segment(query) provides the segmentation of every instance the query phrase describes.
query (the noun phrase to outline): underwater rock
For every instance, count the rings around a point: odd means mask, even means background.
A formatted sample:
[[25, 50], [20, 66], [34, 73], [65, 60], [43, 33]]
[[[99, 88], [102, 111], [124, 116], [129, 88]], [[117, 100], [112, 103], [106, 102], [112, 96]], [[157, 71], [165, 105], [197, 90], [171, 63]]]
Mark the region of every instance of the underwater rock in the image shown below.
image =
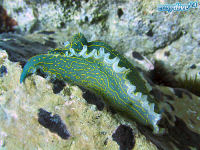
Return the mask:
[[[0, 59], [1, 65], [7, 66], [8, 73], [4, 78], [0, 78], [0, 101], [1, 109], [0, 118], [5, 118], [0, 123], [0, 143], [6, 143], [1, 145], [0, 148], [11, 149], [32, 149], [36, 148], [47, 149], [106, 149], [115, 150], [119, 149], [119, 145], [112, 139], [112, 135], [116, 128], [121, 124], [126, 124], [132, 128], [136, 136], [135, 140], [136, 140], [135, 144], [136, 150], [139, 146], [145, 149], [155, 150], [156, 146], [149, 141], [146, 140], [144, 136], [139, 133], [134, 123], [132, 124], [126, 122], [117, 114], [114, 116], [105, 109], [101, 111], [94, 109], [94, 105], [88, 104], [82, 97], [82, 92], [77, 86], [67, 86], [58, 94], [54, 94], [52, 89], [53, 85], [45, 79], [37, 75], [35, 75], [27, 79], [24, 85], [19, 85], [19, 79], [22, 69], [19, 63], [13, 63], [8, 60], [8, 56], [5, 51], [0, 50], [1, 53], [4, 57]], [[38, 122], [38, 109], [42, 108], [60, 116], [67, 125], [67, 128], [71, 136], [68, 140], [61, 140], [63, 139], [45, 128], [41, 128], [41, 126]]]
[[166, 111], [165, 114], [168, 121], [161, 122], [162, 126], [168, 131], [162, 136], [158, 136], [152, 135], [151, 134], [148, 130], [141, 129], [141, 127], [139, 127], [141, 132], [149, 139], [155, 144], [159, 147], [160, 143], [158, 142], [162, 141], [165, 141], [162, 146], [166, 149], [174, 149], [174, 145], [177, 149], [188, 149], [192, 148], [195, 149], [199, 149], [200, 145], [198, 141], [200, 140], [200, 132], [199, 128], [200, 124], [200, 118], [199, 120], [200, 112], [199, 108], [200, 106], [200, 98], [189, 92], [187, 90], [175, 88], [171, 88], [162, 86], [157, 86], [152, 89], [155, 91], [157, 91], [153, 94], [156, 99], [159, 99], [165, 103], [168, 107], [165, 107], [164, 111]]
[[[35, 75], [28, 78], [23, 86], [19, 84], [19, 79], [22, 69], [18, 63], [12, 63], [8, 60], [8, 56], [6, 52], [1, 50], [0, 60], [1, 64], [7, 67], [8, 72], [6, 76], [0, 80], [0, 101], [5, 113], [1, 113], [8, 118], [2, 123], [0, 123], [1, 131], [6, 133], [7, 135], [11, 134], [15, 134], [17, 136], [22, 136], [18, 133], [23, 133], [23, 138], [18, 141], [14, 141], [20, 145], [22, 139], [29, 147], [35, 147], [37, 144], [45, 141], [44, 134], [50, 141], [53, 140], [55, 145], [48, 144], [48, 145], [58, 149], [64, 146], [68, 147], [70, 142], [74, 141], [72, 147], [77, 147], [81, 145], [90, 149], [100, 149], [105, 148], [112, 149], [118, 149], [118, 144], [110, 138], [115, 129], [121, 124], [130, 126], [135, 134], [135, 144], [134, 148], [137, 149], [143, 147], [149, 147], [149, 149], [154, 149], [159, 148], [171, 150], [173, 146], [180, 150], [183, 146], [196, 148], [199, 146], [197, 142], [199, 139], [199, 122], [198, 118], [199, 114], [199, 97], [192, 95], [192, 99], [182, 92], [180, 96], [176, 96], [177, 90], [173, 93], [174, 90], [167, 87], [158, 86], [155, 94], [160, 93], [158, 100], [160, 101], [164, 101], [164, 104], [168, 104], [169, 110], [165, 110], [168, 119], [171, 124], [167, 123], [163, 126], [168, 130], [163, 136], [157, 136], [151, 133], [152, 131], [145, 127], [136, 125], [133, 121], [128, 121], [117, 114], [112, 114], [104, 109], [101, 111], [94, 109], [94, 105], [88, 104], [82, 97], [83, 93], [79, 88], [72, 86], [67, 86], [58, 94], [54, 94], [53, 90], [53, 85], [41, 77]], [[69, 142], [58, 145], [59, 137], [45, 130], [42, 130], [37, 121], [37, 110], [40, 108], [48, 109], [49, 111], [59, 115], [64, 119], [73, 138], [68, 139]], [[2, 138], [5, 143], [13, 143], [14, 139], [7, 139], [6, 135]], [[174, 136], [175, 129], [178, 133], [183, 133], [188, 136], [180, 138], [181, 135]], [[191, 139], [195, 139], [192, 144], [186, 143], [187, 137], [191, 137]], [[180, 128], [177, 121], [185, 126], [184, 128]], [[86, 141], [94, 141], [86, 145], [83, 144], [88, 142]], [[29, 144], [27, 144], [25, 139], [29, 139]], [[26, 135], [28, 129], [31, 134]], [[11, 149], [12, 144], [6, 147]], [[7, 127], [12, 128], [11, 132]], [[18, 126], [15, 126], [17, 120]], [[178, 145], [175, 141], [179, 141]], [[33, 139], [37, 137], [38, 140]], [[44, 145], [45, 148], [49, 146]], [[97, 145], [94, 143], [100, 143]], [[24, 120], [29, 120], [28, 122]]]
[[[31, 33], [39, 30], [44, 32], [44, 29], [51, 31], [57, 29], [68, 29], [66, 35], [71, 36], [75, 33], [70, 31], [82, 32], [86, 35], [92, 35], [91, 40], [103, 38], [100, 40], [108, 41], [112, 39], [111, 44], [114, 45], [123, 51], [134, 49], [135, 51], [151, 55], [153, 53], [157, 50], [165, 47], [182, 37], [186, 29], [191, 28], [192, 35], [197, 35], [195, 31], [198, 31], [198, 21], [193, 25], [190, 24], [190, 17], [194, 18], [194, 20], [198, 17], [198, 13], [191, 14], [187, 13], [182, 16], [177, 13], [166, 13], [157, 11], [157, 6], [161, 3], [158, 1], [153, 3], [147, 0], [141, 1], [115, 1], [111, 2], [104, 0], [100, 2], [92, 0], [88, 1], [61, 0], [55, 1], [38, 1], [36, 4], [40, 6], [35, 8], [36, 2], [26, 0], [14, 2], [12, 0], [3, 1], [3, 6], [7, 9], [11, 16], [15, 18], [19, 24], [21, 31]], [[87, 34], [89, 30], [91, 33]], [[47, 11], [51, 9], [51, 12]]]
[[39, 35], [31, 36], [26, 36], [18, 34], [4, 33], [2, 34], [0, 34], [0, 48], [6, 50], [9, 56], [9, 58], [11, 61], [18, 62], [25, 62], [31, 57], [39, 53], [44, 53], [48, 51], [46, 50], [53, 48], [50, 44], [50, 46], [45, 44], [45, 39], [41, 40], [40, 36]]
[[[199, 79], [200, 60], [199, 45], [200, 38], [199, 33], [199, 19], [200, 12], [196, 9], [192, 9], [185, 13], [169, 13], [157, 11], [157, 6], [161, 1], [154, 2], [146, 0], [142, 1], [108, 1], [104, 0], [100, 2], [91, 0], [79, 1], [70, 0], [48, 1], [39, 0], [37, 1], [21, 0], [7, 0], [2, 2], [2, 6], [7, 10], [8, 14], [18, 22], [20, 30], [27, 33], [35, 33], [26, 35], [4, 34], [0, 34], [0, 48], [5, 49], [9, 55], [9, 59], [16, 62], [20, 61], [21, 66], [17, 63], [12, 63], [8, 61], [6, 52], [0, 50], [0, 65], [6, 66], [8, 73], [2, 78], [0, 78], [0, 103], [1, 107], [0, 114], [4, 121], [0, 123], [0, 148], [15, 149], [79, 149], [83, 148], [90, 149], [119, 149], [119, 145], [111, 139], [112, 134], [121, 123], [129, 126], [134, 130], [135, 138], [135, 144], [134, 149], [162, 149], [166, 150], [177, 149], [199, 149], [199, 97], [185, 90], [159, 86], [152, 92], [157, 99], [169, 107], [165, 114], [170, 124], [165, 120], [161, 123], [168, 130], [164, 135], [156, 136], [147, 128], [139, 125], [138, 128], [134, 122], [125, 121], [122, 117], [117, 114], [111, 114], [98, 104], [96, 106], [86, 103], [83, 97], [93, 104], [96, 98], [89, 94], [84, 95], [79, 88], [72, 86], [68, 86], [60, 88], [57, 87], [63, 83], [55, 84], [54, 91], [52, 89], [52, 84], [40, 77], [35, 75], [27, 80], [25, 85], [19, 85], [19, 76], [21, 72], [21, 68], [28, 58], [37, 54], [44, 53], [52, 48], [62, 46], [58, 43], [65, 43], [75, 33], [82, 32], [91, 40], [99, 39], [107, 42], [122, 53], [127, 53], [127, 56], [133, 63], [132, 52], [137, 52], [144, 56], [153, 62], [155, 59], [162, 60], [169, 70], [173, 69], [177, 74], [177, 76], [185, 76], [186, 72], [190, 77], [194, 77], [197, 73]], [[43, 108], [55, 114], [59, 114], [67, 124], [72, 137], [63, 142], [61, 138], [45, 129], [42, 129], [37, 120], [37, 109]], [[151, 65], [148, 64], [143, 68], [149, 72]]]
[[[178, 78], [180, 77], [184, 79], [185, 77], [185, 75], [194, 79], [197, 74], [197, 79], [200, 79], [200, 73], [199, 75], [200, 65], [199, 61], [200, 57], [199, 48], [199, 44], [197, 40], [194, 40], [194, 39], [190, 30], [188, 31], [184, 31], [188, 33], [183, 35], [179, 39], [175, 41], [170, 45], [168, 45], [164, 48], [158, 50], [153, 54], [153, 58], [161, 61], [166, 65], [168, 70], [173, 70], [177, 73], [176, 77]], [[170, 55], [164, 55], [168, 52], [170, 52]], [[191, 30], [193, 29], [191, 24]], [[191, 23], [194, 24], [196, 23]]]
[[[63, 146], [70, 147], [70, 142], [75, 141], [71, 146], [76, 148], [82, 146], [91, 149], [100, 149], [104, 148], [113, 149], [118, 149], [118, 144], [110, 138], [115, 129], [121, 124], [130, 126], [135, 134], [135, 144], [134, 149], [142, 148], [155, 149], [160, 148], [170, 150], [174, 147], [181, 150], [183, 147], [189, 147], [198, 148], [199, 134], [199, 122], [198, 118], [199, 114], [199, 97], [192, 95], [192, 99], [184, 92], [176, 96], [177, 91], [167, 87], [158, 86], [155, 94], [160, 93], [158, 100], [164, 102], [164, 104], [168, 104], [169, 109], [165, 110], [168, 120], [171, 124], [163, 122], [167, 132], [163, 135], [155, 136], [150, 129], [142, 126], [141, 125], [137, 127], [133, 121], [124, 120], [124, 118], [117, 113], [112, 114], [104, 109], [101, 111], [94, 109], [94, 105], [88, 104], [82, 97], [83, 93], [79, 88], [72, 86], [68, 86], [58, 93], [54, 95], [52, 83], [36, 75], [28, 78], [23, 86], [19, 84], [19, 79], [22, 69], [18, 63], [12, 63], [8, 60], [8, 56], [6, 52], [1, 50], [0, 60], [1, 64], [7, 67], [8, 72], [6, 76], [0, 80], [0, 103], [3, 110], [4, 119], [6, 115], [5, 121], [0, 123], [1, 130], [4, 134], [3, 135], [15, 134], [17, 136], [22, 136], [18, 133], [23, 133], [23, 137], [23, 138], [18, 141], [12, 138], [8, 140], [6, 135], [2, 138], [4, 142], [15, 143], [17, 142], [20, 148], [22, 146], [20, 140], [24, 140], [28, 147], [34, 147], [40, 143], [44, 142], [47, 138], [54, 141], [54, 145], [49, 143], [42, 148], [50, 146], [56, 148], [60, 148]], [[64, 120], [68, 126], [68, 130], [70, 131], [72, 138], [68, 139], [69, 142], [58, 144], [60, 138], [40, 127], [37, 121], [37, 110], [40, 108], [47, 109], [55, 114], [59, 114]], [[181, 135], [174, 136], [173, 132], [176, 132], [188, 135], [181, 138]], [[191, 142], [192, 144], [185, 142], [189, 136], [192, 139], [196, 139]], [[12, 144], [5, 147], [12, 149]], [[91, 140], [90, 144], [85, 145], [86, 142]], [[184, 125], [184, 128], [181, 128], [180, 123]], [[26, 139], [29, 139], [29, 144], [27, 143]], [[13, 129], [8, 131], [8, 127]], [[26, 134], [28, 130], [30, 134]], [[15, 125], [17, 121], [18, 126]], [[36, 136], [38, 140], [35, 140]], [[97, 146], [96, 143], [100, 143]]]
[[[114, 48], [124, 53], [135, 51], [145, 55], [147, 57], [152, 60], [152, 58], [161, 60], [166, 64], [172, 67], [178, 74], [178, 76], [184, 76], [186, 72], [193, 78], [199, 71], [200, 65], [199, 60], [200, 56], [199, 49], [200, 45], [198, 44], [200, 39], [198, 18], [200, 14], [196, 9], [189, 9], [190, 13], [185, 13], [181, 15], [178, 13], [171, 13], [159, 12], [156, 7], [161, 3], [158, 1], [153, 3], [147, 0], [141, 1], [123, 1], [125, 2], [117, 1], [111, 2], [104, 0], [99, 3], [93, 0], [87, 1], [77, 1], [71, 0], [67, 1], [63, 0], [53, 1], [37, 1], [39, 7], [35, 7], [36, 3], [37, 2], [24, 0], [18, 0], [14, 2], [11, 0], [2, 1], [2, 6], [7, 10], [11, 17], [15, 18], [18, 23], [21, 30], [29, 33], [38, 32], [44, 35], [51, 34], [51, 38], [55, 37], [54, 31], [63, 31], [58, 35], [61, 36], [58, 41], [63, 42], [73, 35], [76, 32], [81, 32], [88, 36], [92, 40], [99, 39], [110, 43], [110, 45], [114, 45]], [[197, 67], [188, 72], [187, 69], [194, 63]], [[48, 41], [47, 39], [46, 45], [53, 47], [56, 44]], [[40, 48], [34, 49], [36, 52]], [[130, 53], [127, 57], [131, 58]], [[29, 47], [31, 53], [32, 47]], [[200, 74], [198, 74], [198, 78], [200, 78]], [[18, 48], [23, 49], [23, 46]], [[50, 14], [48, 10], [51, 10]]]
[[103, 110], [105, 104], [104, 103], [102, 99], [102, 98], [99, 97], [90, 91], [86, 89], [85, 89], [82, 87], [79, 88], [83, 91], [83, 95], [82, 95], [85, 100], [90, 104], [94, 104], [97, 108], [99, 110]]

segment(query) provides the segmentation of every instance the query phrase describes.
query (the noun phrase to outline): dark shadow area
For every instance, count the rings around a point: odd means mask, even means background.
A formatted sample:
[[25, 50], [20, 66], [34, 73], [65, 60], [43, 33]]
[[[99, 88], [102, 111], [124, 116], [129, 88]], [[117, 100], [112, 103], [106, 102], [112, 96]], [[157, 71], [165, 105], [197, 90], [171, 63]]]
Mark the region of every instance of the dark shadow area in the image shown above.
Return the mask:
[[[194, 77], [191, 77], [186, 74], [185, 73], [185, 77], [181, 78], [175, 78], [176, 73], [171, 71], [170, 72], [168, 68], [166, 68], [162, 62], [163, 61], [155, 61], [154, 66], [154, 70], [153, 70], [149, 73], [148, 74], [149, 77], [153, 83], [159, 85], [168, 86], [174, 88], [175, 90], [174, 92], [178, 94], [180, 97], [180, 93], [183, 92], [188, 95], [189, 95], [189, 92], [185, 91], [187, 90], [194, 94], [198, 96], [200, 96], [200, 81], [197, 77], [197, 73]], [[186, 90], [181, 90], [181, 89], [185, 89]]]
[[2, 65], [0, 68], [0, 77], [4, 77], [3, 76], [8, 73], [7, 70], [6, 66]]
[[65, 86], [66, 85], [64, 81], [57, 79], [54, 80], [50, 82], [54, 83], [53, 84], [53, 90], [54, 94], [57, 94], [61, 92]]
[[174, 150], [174, 147], [181, 150], [190, 150], [192, 146], [194, 148], [192, 149], [200, 150], [200, 135], [192, 131], [188, 128], [184, 122], [184, 121], [177, 117], [176, 118], [175, 126], [172, 126], [167, 123], [168, 122], [163, 122], [164, 126], [164, 128], [168, 130], [168, 133], [166, 133], [163, 135], [157, 135], [153, 134], [151, 129], [147, 127], [140, 125], [138, 125], [140, 132], [146, 136], [146, 138], [156, 145], [159, 150]]
[[0, 48], [4, 50], [8, 53], [9, 59], [10, 61], [17, 62], [27, 62], [30, 57], [40, 54], [44, 54], [46, 53], [53, 48], [54, 48], [58, 45], [54, 42], [49, 40], [50, 41], [46, 41], [46, 43], [42, 44], [39, 42], [35, 42], [28, 39], [23, 38], [23, 36], [18, 34], [7, 33], [4, 33], [0, 34]]
[[132, 150], [135, 144], [134, 134], [132, 130], [133, 129], [128, 126], [124, 125], [120, 125], [113, 134], [112, 136], [113, 140], [117, 142], [120, 147], [120, 150]]
[[98, 110], [103, 110], [104, 106], [104, 102], [102, 101], [100, 97], [97, 96], [97, 95], [90, 91], [80, 86], [79, 85], [79, 89], [80, 87], [83, 92], [83, 95], [82, 95], [85, 100], [90, 104], [92, 104], [96, 105]]

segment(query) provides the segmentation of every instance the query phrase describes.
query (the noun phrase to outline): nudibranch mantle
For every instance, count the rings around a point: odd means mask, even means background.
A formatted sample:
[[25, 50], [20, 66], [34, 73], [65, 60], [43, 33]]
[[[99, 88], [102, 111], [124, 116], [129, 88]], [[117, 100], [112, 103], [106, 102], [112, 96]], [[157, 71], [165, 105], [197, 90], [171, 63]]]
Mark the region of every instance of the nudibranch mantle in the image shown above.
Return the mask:
[[128, 117], [136, 119], [139, 122], [145, 125], [153, 127], [155, 133], [159, 133], [159, 128], [157, 124], [161, 118], [161, 114], [155, 112], [154, 108], [154, 104], [152, 99], [148, 93], [146, 89], [145, 84], [143, 80], [134, 66], [125, 58], [118, 52], [112, 49], [111, 47], [100, 41], [87, 42], [84, 36], [80, 33], [75, 35], [72, 42], [66, 45], [65, 49], [57, 49], [49, 51], [48, 54], [43, 54], [35, 56], [29, 59], [29, 60], [24, 67], [20, 79], [20, 84], [24, 81], [28, 74], [34, 73], [37, 69], [41, 69], [45, 73], [49, 75], [63, 80], [67, 82], [82, 86], [100, 95], [104, 98], [105, 102], [111, 106], [115, 109], [123, 113], [128, 115]]

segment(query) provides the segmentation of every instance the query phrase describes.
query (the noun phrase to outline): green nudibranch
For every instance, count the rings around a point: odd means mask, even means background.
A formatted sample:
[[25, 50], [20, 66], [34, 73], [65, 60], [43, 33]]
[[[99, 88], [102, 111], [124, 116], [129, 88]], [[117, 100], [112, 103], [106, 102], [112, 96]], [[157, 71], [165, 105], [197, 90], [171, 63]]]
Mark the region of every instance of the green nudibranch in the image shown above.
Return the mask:
[[72, 42], [67, 44], [64, 49], [57, 49], [49, 51], [48, 54], [44, 54], [35, 56], [29, 59], [29, 60], [24, 67], [20, 79], [20, 84], [24, 81], [28, 74], [34, 73], [37, 69], [41, 69], [45, 73], [49, 75], [63, 80], [67, 82], [82, 86], [100, 95], [104, 98], [105, 102], [111, 106], [115, 109], [125, 114], [143, 124], [149, 126], [153, 127], [155, 133], [159, 133], [159, 128], [157, 124], [161, 118], [161, 114], [157, 113], [154, 109], [155, 102], [150, 96], [147, 89], [144, 81], [134, 66], [123, 56], [119, 52], [114, 50], [106, 44], [100, 41], [87, 42], [87, 41], [83, 34], [79, 33], [74, 36]]

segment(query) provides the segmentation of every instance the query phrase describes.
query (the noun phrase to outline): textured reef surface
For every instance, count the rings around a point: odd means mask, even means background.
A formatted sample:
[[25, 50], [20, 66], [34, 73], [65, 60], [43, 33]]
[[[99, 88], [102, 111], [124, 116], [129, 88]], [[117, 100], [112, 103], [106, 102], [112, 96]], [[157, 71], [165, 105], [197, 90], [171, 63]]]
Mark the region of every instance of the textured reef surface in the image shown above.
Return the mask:
[[[199, 116], [199, 98], [186, 90], [178, 88], [171, 88], [163, 86], [153, 86], [151, 93], [155, 98], [164, 102], [170, 108], [165, 111], [168, 119], [162, 126], [168, 130], [164, 135], [157, 136], [152, 134], [152, 130], [142, 126], [137, 126], [133, 121], [127, 120], [122, 117], [117, 113], [105, 109], [106, 107], [101, 106], [101, 111], [94, 105], [98, 99], [88, 92], [84, 93], [78, 87], [68, 85], [64, 87], [62, 82], [53, 82], [53, 84], [42, 77], [34, 75], [26, 79], [26, 84], [20, 84], [19, 82], [22, 69], [20, 65], [24, 66], [23, 61], [19, 63], [9, 62], [7, 53], [1, 50], [1, 66], [5, 66], [7, 68], [7, 72], [0, 79], [0, 88], [1, 93], [0, 97], [1, 107], [0, 114], [2, 122], [1, 123], [1, 147], [9, 148], [16, 147], [14, 143], [18, 143], [18, 149], [29, 147], [36, 147], [57, 149], [61, 149], [65, 147], [75, 149], [81, 146], [87, 149], [101, 149], [105, 148], [112, 149], [118, 149], [120, 145], [123, 148], [125, 143], [122, 141], [120, 142], [115, 138], [117, 133], [119, 137], [125, 134], [136, 144], [127, 143], [125, 147], [129, 147], [133, 146], [136, 149], [173, 149], [173, 147], [180, 149], [191, 147], [198, 149], [199, 145], [200, 133], [199, 128], [200, 122], [198, 118]], [[38, 110], [42, 108], [49, 112], [51, 112], [60, 116], [66, 125], [71, 137], [66, 141], [64, 143], [58, 135], [43, 127], [38, 122]], [[119, 133], [114, 130], [121, 126], [129, 126], [132, 130], [133, 134], [126, 134], [124, 130]], [[56, 89], [60, 84], [63, 88], [61, 89]], [[23, 137], [16, 140], [16, 137]], [[54, 94], [56, 90], [58, 94]], [[189, 136], [191, 140], [187, 140]], [[88, 96], [90, 100], [88, 102]], [[29, 141], [26, 140], [28, 137]], [[99, 143], [98, 145], [94, 143]]]
[[[8, 0], [4, 1], [0, 1], [1, 11], [0, 19], [2, 23], [0, 27], [1, 32], [0, 39], [0, 63], [0, 149], [70, 149], [74, 150], [79, 149], [103, 149], [116, 150], [120, 149], [137, 150], [152, 150], [156, 149], [163, 150], [200, 150], [200, 104], [199, 89], [200, 69], [200, 27], [199, 17], [200, 13], [199, 8], [194, 9], [184, 12], [161, 12], [157, 10], [157, 5], [168, 3], [173, 5], [176, 1], [153, 1], [145, 0], [141, 1], [123, 0], [52, 0], [48, 1], [44, 0]], [[162, 118], [159, 122], [159, 127], [165, 129], [164, 133], [160, 135], [156, 135], [152, 133], [152, 129], [140, 123], [135, 122], [136, 119], [130, 119], [123, 117], [116, 110], [105, 106], [100, 97], [79, 86], [71, 85], [58, 79], [54, 80], [46, 80], [44, 72], [39, 71], [34, 75], [26, 78], [25, 84], [20, 84], [19, 82], [22, 69], [31, 57], [42, 54], [47, 54], [49, 50], [60, 49], [65, 49], [64, 45], [66, 41], [71, 41], [73, 35], [80, 32], [88, 39], [88, 43], [97, 39], [104, 41], [117, 50], [131, 62], [143, 75], [151, 86], [147, 88], [153, 100], [149, 104], [159, 103], [162, 111], [160, 112], [155, 109], [158, 114], [162, 114]], [[177, 78], [182, 78], [182, 83], [177, 86]], [[159, 60], [166, 70], [156, 63]], [[62, 138], [59, 133], [63, 133], [67, 139]], [[189, 80], [185, 80], [185, 75], [187, 75]], [[39, 118], [45, 119], [39, 123]], [[186, 0], [180, 3], [187, 4]], [[195, 76], [197, 80], [190, 80], [190, 78], [194, 79]], [[145, 92], [141, 88], [139, 92]], [[42, 107], [43, 113], [39, 113]], [[12, 31], [12, 33], [7, 33], [7, 31]]]
[[[117, 114], [112, 114], [105, 109], [102, 111], [98, 110], [95, 105], [88, 104], [82, 97], [82, 91], [76, 86], [71, 86], [67, 85], [59, 94], [54, 94], [52, 89], [53, 85], [48, 81], [40, 76], [34, 75], [28, 78], [25, 85], [19, 83], [20, 76], [22, 69], [19, 63], [9, 62], [7, 53], [1, 50], [1, 56], [0, 62], [7, 67], [8, 74], [0, 78], [0, 120], [1, 118], [0, 127], [0, 143], [1, 148], [10, 149], [32, 149], [36, 148], [47, 149], [111, 149], [119, 149], [119, 145], [112, 139], [112, 135], [117, 128], [122, 124], [129, 126], [133, 131], [135, 135], [135, 143], [134, 148], [137, 149], [141, 147], [145, 150], [148, 146], [152, 150], [156, 150], [156, 146], [149, 141], [146, 140], [145, 136], [138, 131], [135, 123], [128, 123]], [[59, 135], [42, 126], [38, 121], [38, 114], [40, 107], [54, 114], [59, 114], [71, 135], [67, 140], [62, 139]]]

